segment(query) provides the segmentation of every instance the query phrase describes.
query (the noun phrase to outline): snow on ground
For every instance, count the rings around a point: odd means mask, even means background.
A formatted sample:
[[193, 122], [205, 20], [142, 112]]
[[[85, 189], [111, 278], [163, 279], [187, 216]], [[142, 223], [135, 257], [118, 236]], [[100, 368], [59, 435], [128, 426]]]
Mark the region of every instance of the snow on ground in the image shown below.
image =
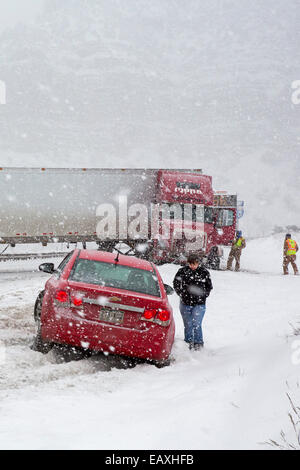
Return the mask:
[[[63, 363], [55, 351], [44, 356], [29, 349], [34, 331], [32, 312], [35, 299], [48, 276], [37, 271], [39, 260], [18, 262], [18, 271], [5, 263], [0, 264], [0, 384], [0, 449], [226, 449], [267, 448], [262, 443], [271, 439], [280, 440], [280, 432], [283, 428], [292, 441], [293, 435], [288, 415], [290, 408], [286, 395], [287, 391], [299, 406], [299, 367], [292, 360], [296, 338], [292, 336], [293, 327], [299, 322], [300, 278], [295, 276], [282, 276], [281, 260], [283, 235], [250, 241], [241, 258], [243, 272], [211, 271], [214, 289], [207, 303], [207, 311], [204, 322], [205, 348], [198, 352], [188, 350], [183, 340], [183, 328], [176, 295], [170, 296], [176, 322], [176, 335], [172, 353], [175, 360], [170, 367], [158, 369], [148, 364], [140, 364], [132, 368], [115, 356], [98, 355], [88, 359]], [[178, 267], [174, 265], [164, 265], [159, 268], [165, 282], [171, 284]]]

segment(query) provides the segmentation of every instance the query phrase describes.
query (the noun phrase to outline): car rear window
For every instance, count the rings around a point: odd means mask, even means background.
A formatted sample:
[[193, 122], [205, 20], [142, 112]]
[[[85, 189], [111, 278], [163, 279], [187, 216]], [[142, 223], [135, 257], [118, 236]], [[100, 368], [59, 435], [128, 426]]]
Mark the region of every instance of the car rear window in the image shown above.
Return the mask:
[[153, 272], [131, 267], [92, 260], [78, 259], [74, 267], [70, 276], [71, 281], [84, 282], [101, 286], [112, 287], [150, 295], [160, 297], [160, 292], [158, 280], [156, 276]]

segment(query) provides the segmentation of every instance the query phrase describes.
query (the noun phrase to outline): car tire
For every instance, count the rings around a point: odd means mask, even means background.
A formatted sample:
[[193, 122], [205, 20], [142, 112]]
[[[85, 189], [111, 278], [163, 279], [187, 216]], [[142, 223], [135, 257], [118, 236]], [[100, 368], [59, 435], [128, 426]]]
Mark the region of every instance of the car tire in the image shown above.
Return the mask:
[[169, 366], [170, 366], [171, 362], [172, 362], [171, 359], [172, 358], [168, 358], [168, 359], [156, 361], [153, 361], [153, 364], [158, 368], [163, 368]]
[[54, 345], [54, 347], [53, 352], [58, 363], [67, 363], [75, 361], [79, 361], [91, 357], [92, 353], [88, 350], [74, 346], [67, 345], [63, 344], [58, 344], [58, 343]]
[[35, 351], [39, 352], [43, 354], [47, 354], [52, 348], [54, 343], [50, 342], [44, 341], [41, 334], [41, 315], [43, 299], [44, 295], [44, 291], [43, 291], [41, 292], [40, 292], [36, 300], [34, 310], [34, 317], [36, 328], [36, 334], [34, 338], [33, 343], [31, 347], [32, 350]]

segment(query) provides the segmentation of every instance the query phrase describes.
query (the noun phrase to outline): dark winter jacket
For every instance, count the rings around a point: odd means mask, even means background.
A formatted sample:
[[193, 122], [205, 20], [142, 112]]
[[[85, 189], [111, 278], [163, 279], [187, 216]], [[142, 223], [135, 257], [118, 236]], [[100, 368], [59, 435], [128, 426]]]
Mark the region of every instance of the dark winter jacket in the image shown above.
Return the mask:
[[178, 270], [173, 282], [174, 289], [177, 294], [180, 298], [183, 304], [187, 305], [194, 306], [199, 304], [204, 305], [208, 296], [213, 287], [209, 272], [204, 267], [199, 265], [197, 269], [193, 271], [188, 265]]

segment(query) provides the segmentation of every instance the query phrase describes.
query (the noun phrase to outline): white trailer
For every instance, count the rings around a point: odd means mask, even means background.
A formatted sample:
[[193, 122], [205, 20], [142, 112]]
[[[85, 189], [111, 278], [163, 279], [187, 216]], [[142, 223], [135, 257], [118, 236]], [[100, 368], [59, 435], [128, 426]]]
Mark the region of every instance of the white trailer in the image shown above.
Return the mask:
[[[96, 241], [100, 244], [105, 240], [99, 240], [96, 230], [98, 220], [96, 214], [97, 207], [102, 204], [110, 204], [117, 206], [119, 198], [126, 196], [128, 205], [141, 203], [149, 207], [149, 217], [151, 204], [156, 202], [159, 169], [85, 169], [31, 168], [0, 168], [0, 242], [14, 246], [18, 243], [35, 243], [40, 242], [44, 244], [55, 242], [85, 242]], [[176, 170], [171, 171], [201, 174], [201, 170]]]

